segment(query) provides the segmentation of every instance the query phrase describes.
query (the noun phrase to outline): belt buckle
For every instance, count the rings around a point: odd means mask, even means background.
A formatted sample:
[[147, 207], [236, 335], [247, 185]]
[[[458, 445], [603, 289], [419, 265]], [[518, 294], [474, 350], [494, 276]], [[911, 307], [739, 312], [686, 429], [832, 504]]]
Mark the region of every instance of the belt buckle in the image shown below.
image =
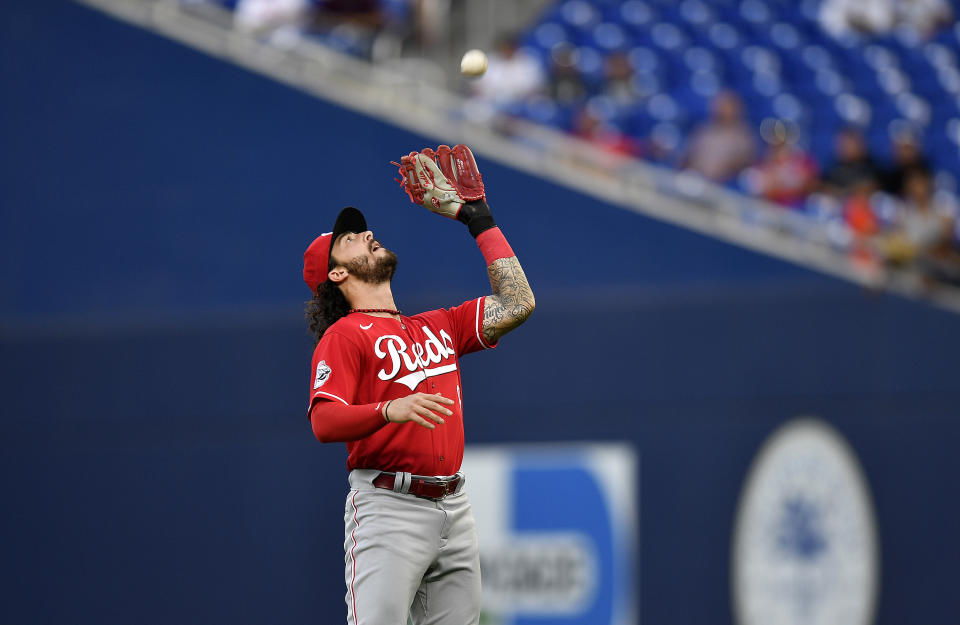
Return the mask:
[[424, 497], [434, 501], [439, 501], [444, 499], [455, 492], [460, 480], [459, 474], [448, 478], [435, 478], [425, 477], [424, 482], [434, 484], [440, 486], [442, 490], [441, 494], [435, 497]]
[[444, 494], [439, 498], [442, 499], [449, 495], [453, 494], [459, 484], [460, 480], [460, 476], [455, 476], [441, 482], [443, 486]]

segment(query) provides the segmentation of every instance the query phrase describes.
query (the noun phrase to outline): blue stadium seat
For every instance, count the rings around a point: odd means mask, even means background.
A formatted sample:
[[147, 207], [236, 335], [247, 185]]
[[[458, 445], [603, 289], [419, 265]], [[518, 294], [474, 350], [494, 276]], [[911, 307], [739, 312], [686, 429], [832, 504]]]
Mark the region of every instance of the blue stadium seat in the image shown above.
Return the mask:
[[[656, 132], [661, 142], [679, 144], [673, 133], [685, 131], [708, 115], [710, 99], [722, 88], [733, 88], [741, 95], [754, 124], [769, 116], [790, 120], [807, 139], [819, 163], [832, 161], [834, 132], [849, 123], [862, 126], [873, 150], [883, 157], [889, 154], [891, 124], [910, 123], [920, 128], [939, 164], [954, 166], [960, 161], [960, 143], [948, 138], [947, 124], [960, 129], [960, 27], [943, 29], [928, 43], [897, 34], [860, 39], [853, 37], [835, 41], [816, 23], [820, 0], [567, 0], [554, 4], [528, 32], [527, 40], [545, 52], [564, 40], [578, 46], [580, 71], [592, 94], [602, 92], [604, 57], [615, 51], [626, 51], [635, 74], [633, 79], [640, 101], [611, 117], [624, 131], [644, 140]], [[558, 120], [543, 107], [534, 114]]]
[[532, 37], [527, 38], [527, 41], [536, 45], [546, 50], [550, 50], [555, 46], [562, 43], [571, 41], [569, 35], [565, 27], [558, 22], [550, 21], [541, 24], [532, 31]]
[[596, 24], [600, 21], [600, 13], [591, 3], [584, 0], [568, 0], [563, 2], [560, 8], [560, 16], [568, 25], [574, 28], [585, 31]]
[[658, 16], [650, 4], [641, 0], [628, 0], [621, 5], [618, 13], [621, 22], [636, 29], [647, 29], [657, 20]]
[[628, 47], [630, 40], [626, 32], [620, 25], [610, 22], [602, 22], [593, 28], [590, 35], [590, 43], [595, 47], [607, 53], [614, 51], [623, 51]]

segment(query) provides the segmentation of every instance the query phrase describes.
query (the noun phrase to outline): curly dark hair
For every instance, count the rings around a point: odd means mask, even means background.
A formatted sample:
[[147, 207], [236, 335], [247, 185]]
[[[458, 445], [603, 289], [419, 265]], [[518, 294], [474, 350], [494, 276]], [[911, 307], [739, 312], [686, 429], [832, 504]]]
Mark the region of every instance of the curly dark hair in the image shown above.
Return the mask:
[[305, 317], [307, 321], [309, 330], [313, 336], [315, 345], [319, 342], [326, 330], [338, 320], [346, 315], [350, 308], [349, 304], [339, 287], [333, 281], [327, 280], [319, 285], [316, 295], [310, 300], [305, 303]]
[[[318, 286], [317, 293], [312, 300], [305, 303], [305, 316], [310, 331], [314, 337], [316, 346], [328, 328], [341, 318], [347, 315], [351, 307], [344, 294], [336, 283], [327, 280]], [[367, 257], [341, 262], [331, 255], [329, 259], [329, 267], [342, 266], [351, 274], [366, 282], [373, 283], [380, 283], [388, 281], [393, 277], [397, 264], [396, 253], [386, 250], [386, 256], [371, 264]]]

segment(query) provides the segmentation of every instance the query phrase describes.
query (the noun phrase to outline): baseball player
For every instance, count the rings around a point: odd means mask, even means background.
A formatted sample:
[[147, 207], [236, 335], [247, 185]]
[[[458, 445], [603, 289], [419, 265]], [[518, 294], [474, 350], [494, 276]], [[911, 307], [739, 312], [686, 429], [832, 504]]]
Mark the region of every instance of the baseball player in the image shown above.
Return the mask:
[[331, 232], [314, 239], [304, 254], [304, 280], [315, 295], [307, 306], [307, 317], [317, 343], [312, 360], [308, 414], [318, 441], [347, 443], [350, 490], [345, 504], [345, 576], [348, 625], [406, 625], [408, 618], [416, 624], [471, 625], [479, 622], [481, 593], [477, 531], [460, 470], [464, 447], [463, 395], [459, 358], [467, 353], [495, 347], [499, 338], [524, 322], [534, 309], [534, 297], [519, 262], [492, 217], [473, 155], [466, 146], [441, 146], [404, 155], [399, 163], [401, 182], [412, 201], [467, 225], [487, 262], [492, 294], [452, 307], [408, 316], [397, 310], [390, 284], [398, 258], [371, 233], [361, 212], [349, 206], [341, 211]]

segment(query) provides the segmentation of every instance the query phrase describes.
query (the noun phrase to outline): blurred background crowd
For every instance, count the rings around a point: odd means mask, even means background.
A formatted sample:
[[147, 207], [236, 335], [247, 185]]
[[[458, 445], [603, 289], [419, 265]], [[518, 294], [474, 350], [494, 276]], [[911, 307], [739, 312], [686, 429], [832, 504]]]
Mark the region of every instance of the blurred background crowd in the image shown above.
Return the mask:
[[[528, 24], [501, 31], [489, 43], [489, 69], [483, 78], [450, 83], [472, 100], [467, 114], [505, 132], [515, 118], [553, 127], [609, 151], [700, 175], [712, 182], [769, 202], [819, 224], [843, 224], [837, 242], [863, 271], [880, 275], [887, 266], [916, 269], [930, 287], [938, 283], [960, 284], [960, 245], [956, 173], [960, 167], [960, 25], [955, 24], [958, 3], [940, 0], [563, 0], [540, 3]], [[280, 46], [307, 36], [341, 51], [381, 64], [426, 57], [439, 46], [457, 50], [451, 16], [465, 9], [458, 0], [216, 0], [233, 11], [235, 28], [262, 35]]]

